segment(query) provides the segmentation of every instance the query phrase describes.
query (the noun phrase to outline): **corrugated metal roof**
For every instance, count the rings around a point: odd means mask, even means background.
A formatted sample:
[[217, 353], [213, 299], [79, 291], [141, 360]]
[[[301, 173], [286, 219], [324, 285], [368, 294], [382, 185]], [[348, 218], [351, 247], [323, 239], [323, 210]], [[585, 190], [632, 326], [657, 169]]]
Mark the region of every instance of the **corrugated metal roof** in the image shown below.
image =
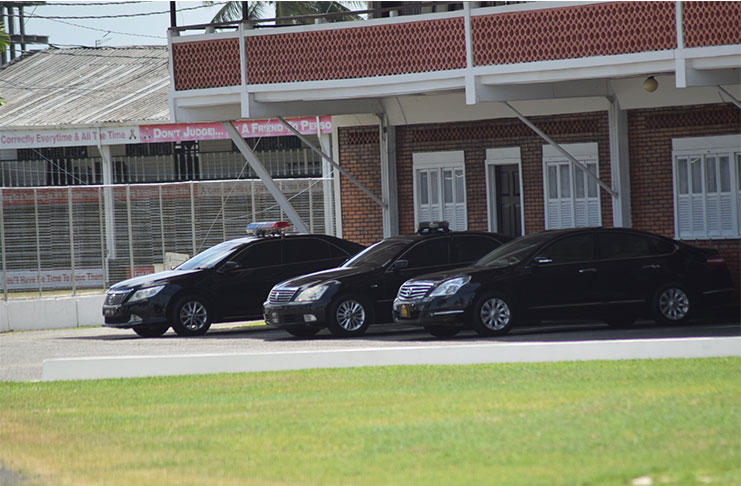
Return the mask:
[[0, 94], [7, 104], [0, 108], [0, 127], [48, 127], [159, 122], [169, 122], [167, 95], [170, 84], [167, 46], [141, 46], [137, 47], [71, 48], [67, 49], [53, 48], [35, 52], [11, 63], [0, 69]]

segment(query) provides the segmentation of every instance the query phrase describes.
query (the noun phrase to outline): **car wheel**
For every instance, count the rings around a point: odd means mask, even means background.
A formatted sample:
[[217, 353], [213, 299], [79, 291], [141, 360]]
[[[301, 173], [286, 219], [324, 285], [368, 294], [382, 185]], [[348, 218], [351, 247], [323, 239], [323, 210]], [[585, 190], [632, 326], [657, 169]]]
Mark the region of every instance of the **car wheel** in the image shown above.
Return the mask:
[[665, 324], [679, 324], [687, 322], [693, 310], [692, 300], [689, 293], [685, 287], [680, 284], [675, 283], [671, 283], [658, 288], [654, 294], [651, 303], [651, 311], [654, 318], [658, 323]]
[[309, 338], [315, 336], [319, 332], [320, 328], [304, 327], [299, 328], [291, 328], [285, 329], [288, 333], [296, 337], [303, 338]]
[[163, 335], [167, 332], [170, 327], [169, 324], [164, 324], [162, 325], [141, 326], [133, 328], [134, 332], [140, 336], [148, 338], [159, 337]]
[[474, 308], [473, 318], [471, 324], [473, 329], [479, 334], [483, 336], [492, 336], [503, 335], [509, 332], [515, 322], [516, 316], [516, 311], [510, 298], [504, 294], [498, 293], [486, 294], [478, 300]]
[[354, 337], [359, 336], [365, 333], [372, 320], [372, 315], [370, 306], [367, 300], [355, 295], [347, 294], [337, 297], [330, 307], [327, 326], [333, 335], [339, 337]]
[[462, 329], [456, 326], [424, 326], [424, 329], [429, 333], [436, 337], [441, 338], [449, 338], [454, 336], [459, 333]]
[[172, 326], [176, 333], [181, 336], [199, 336], [205, 334], [211, 326], [211, 314], [208, 307], [202, 298], [191, 296], [187, 296], [180, 299], [173, 308], [172, 319]]

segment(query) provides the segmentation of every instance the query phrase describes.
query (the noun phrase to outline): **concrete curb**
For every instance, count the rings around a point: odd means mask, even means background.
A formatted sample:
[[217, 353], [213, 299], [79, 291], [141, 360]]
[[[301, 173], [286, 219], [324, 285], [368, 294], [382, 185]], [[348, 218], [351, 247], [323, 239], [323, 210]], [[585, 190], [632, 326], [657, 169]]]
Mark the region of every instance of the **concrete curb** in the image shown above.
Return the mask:
[[741, 356], [741, 337], [724, 338], [691, 338], [544, 343], [495, 343], [460, 345], [439, 345], [423, 347], [405, 347], [341, 350], [234, 354], [226, 355], [207, 354], [197, 355], [100, 357], [44, 360], [42, 372], [43, 381], [120, 378], [221, 373], [272, 371], [305, 369], [400, 365], [455, 365], [491, 363], [634, 359], [690, 358]]

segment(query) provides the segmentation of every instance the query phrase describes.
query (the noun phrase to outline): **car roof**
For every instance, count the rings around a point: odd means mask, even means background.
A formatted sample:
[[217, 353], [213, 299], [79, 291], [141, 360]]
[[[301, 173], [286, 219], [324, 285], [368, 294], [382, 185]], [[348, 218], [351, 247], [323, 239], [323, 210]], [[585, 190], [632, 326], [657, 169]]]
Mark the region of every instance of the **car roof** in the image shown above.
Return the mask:
[[416, 241], [434, 237], [464, 235], [478, 235], [494, 237], [498, 237], [505, 241], [513, 238], [511, 237], [497, 233], [481, 231], [439, 231], [435, 232], [425, 233], [422, 234], [418, 233], [392, 236], [384, 239], [385, 240]]

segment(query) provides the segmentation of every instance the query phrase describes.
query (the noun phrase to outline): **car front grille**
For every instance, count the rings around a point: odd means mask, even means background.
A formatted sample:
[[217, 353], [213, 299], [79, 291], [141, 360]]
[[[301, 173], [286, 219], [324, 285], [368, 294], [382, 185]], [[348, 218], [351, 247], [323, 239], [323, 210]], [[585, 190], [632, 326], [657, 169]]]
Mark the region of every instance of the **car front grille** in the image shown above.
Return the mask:
[[126, 290], [122, 291], [109, 291], [106, 295], [104, 305], [119, 305], [124, 301], [131, 291], [132, 290]]
[[275, 289], [275, 288], [271, 290], [268, 299], [268, 303], [283, 303], [290, 302], [293, 297], [296, 293], [298, 289], [296, 288], [285, 288]]
[[398, 295], [401, 298], [407, 300], [418, 300], [424, 297], [431, 288], [435, 286], [435, 282], [423, 281], [416, 281], [403, 284], [399, 290]]

